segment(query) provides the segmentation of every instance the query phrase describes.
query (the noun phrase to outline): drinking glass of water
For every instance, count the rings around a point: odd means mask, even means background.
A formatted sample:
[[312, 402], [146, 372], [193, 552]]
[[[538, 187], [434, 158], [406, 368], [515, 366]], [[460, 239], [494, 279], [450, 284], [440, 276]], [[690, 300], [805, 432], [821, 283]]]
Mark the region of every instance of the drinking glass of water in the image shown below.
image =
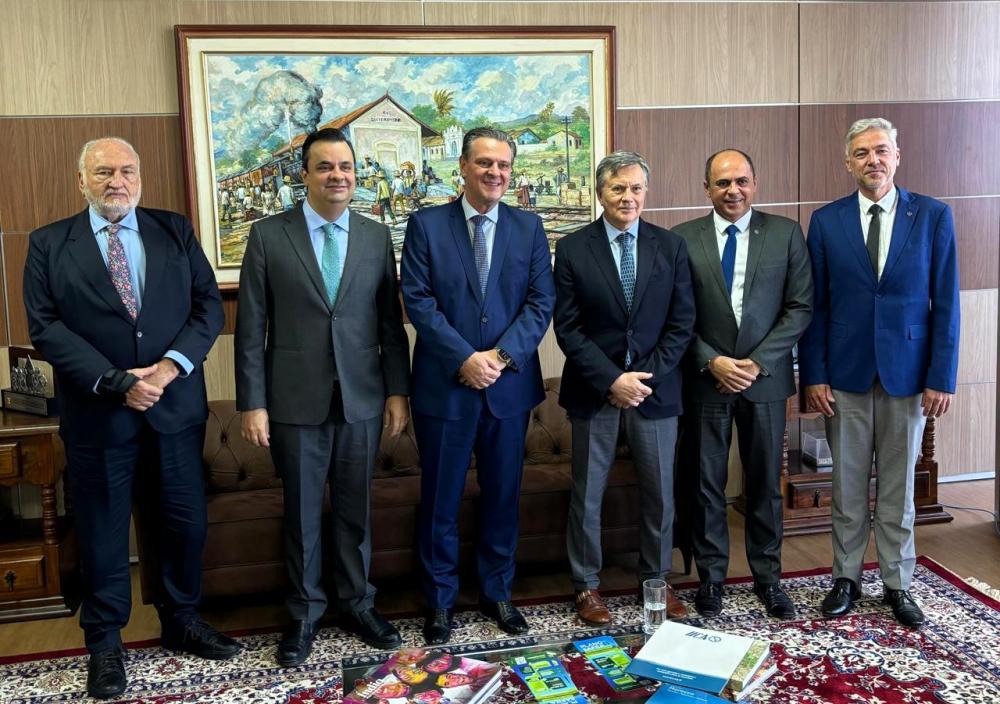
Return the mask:
[[667, 615], [666, 611], [667, 585], [664, 579], [648, 579], [643, 582], [643, 631], [649, 635], [653, 634], [660, 625], [666, 621]]

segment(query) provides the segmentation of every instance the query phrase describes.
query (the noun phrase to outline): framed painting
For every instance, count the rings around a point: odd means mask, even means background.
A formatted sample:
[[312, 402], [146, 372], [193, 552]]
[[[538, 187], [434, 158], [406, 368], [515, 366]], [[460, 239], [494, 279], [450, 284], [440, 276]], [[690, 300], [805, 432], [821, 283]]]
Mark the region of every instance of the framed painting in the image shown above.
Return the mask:
[[[464, 186], [459, 164], [463, 134], [477, 125], [504, 129], [518, 144], [506, 202], [538, 212], [552, 241], [597, 217], [593, 175], [596, 163], [612, 149], [614, 93], [614, 27], [513, 27], [491, 28], [176, 26], [186, 191], [189, 211], [221, 286], [238, 285], [239, 269], [251, 225], [256, 220], [297, 206], [306, 196], [301, 177], [301, 146], [308, 133], [327, 126], [343, 129], [355, 148], [357, 184], [351, 209], [389, 225], [398, 256], [409, 212], [459, 198]], [[390, 207], [380, 205], [387, 187], [391, 194]]]

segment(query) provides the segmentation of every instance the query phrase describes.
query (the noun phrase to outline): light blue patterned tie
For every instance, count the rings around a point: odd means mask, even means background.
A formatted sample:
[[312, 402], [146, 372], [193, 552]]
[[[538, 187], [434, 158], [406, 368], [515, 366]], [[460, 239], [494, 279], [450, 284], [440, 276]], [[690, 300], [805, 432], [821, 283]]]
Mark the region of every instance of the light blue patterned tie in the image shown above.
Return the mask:
[[484, 224], [487, 219], [486, 215], [476, 215], [471, 218], [474, 225], [473, 245], [475, 262], [481, 291], [484, 296], [487, 285], [489, 270], [487, 251], [486, 236], [484, 230]]
[[322, 228], [326, 236], [322, 256], [321, 271], [331, 307], [335, 304], [341, 279], [341, 267], [338, 242], [335, 236], [335, 223], [325, 223]]
[[105, 228], [108, 235], [108, 267], [112, 282], [116, 289], [122, 302], [133, 321], [137, 318], [138, 310], [137, 302], [131, 281], [131, 275], [124, 249], [120, 239], [117, 234], [122, 226], [118, 224], [111, 224]]
[[732, 291], [735, 270], [736, 248], [737, 245], [736, 236], [739, 230], [735, 224], [731, 224], [726, 228], [727, 238], [723, 251], [721, 263], [723, 274], [727, 288], [727, 292], [731, 295]]
[[[628, 310], [631, 314], [636, 276], [635, 260], [632, 248], [633, 234], [627, 231], [618, 235], [617, 240], [621, 248], [620, 278]], [[631, 351], [627, 348], [625, 360], [626, 369], [631, 366]]]

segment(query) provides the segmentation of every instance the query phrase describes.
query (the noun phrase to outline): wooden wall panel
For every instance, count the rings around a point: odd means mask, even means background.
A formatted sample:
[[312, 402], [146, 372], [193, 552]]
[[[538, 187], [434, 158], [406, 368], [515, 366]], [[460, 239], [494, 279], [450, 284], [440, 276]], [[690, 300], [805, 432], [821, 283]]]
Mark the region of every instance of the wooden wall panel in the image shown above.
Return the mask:
[[1000, 92], [1000, 2], [954, 2], [942, 3], [910, 2], [858, 3], [804, 3], [800, 5], [801, 102], [841, 102], [937, 100], [999, 98]]
[[953, 211], [958, 248], [961, 289], [983, 289], [996, 288], [1000, 282], [998, 278], [998, 267], [1000, 267], [1000, 198], [975, 198], [971, 199], [945, 199]]
[[797, 6], [793, 3], [689, 3], [609, 2], [601, 3], [427, 2], [424, 6], [427, 25], [585, 25], [616, 26], [618, 106], [705, 105], [784, 103], [797, 101]]
[[291, 24], [314, 25], [374, 24], [421, 24], [421, 10], [419, 2], [301, 2], [282, 0], [217, 2], [210, 0], [38, 0], [19, 2], [8, 0], [0, 9], [0, 84], [0, 115], [177, 114], [178, 108], [173, 26], [177, 24]]
[[235, 399], [236, 395], [235, 389], [234, 338], [232, 334], [222, 334], [217, 339], [207, 357], [203, 367], [205, 376], [207, 396], [209, 400], [226, 400]]
[[651, 169], [650, 188], [646, 205], [651, 208], [709, 205], [704, 189], [704, 164], [709, 155], [728, 146], [748, 152], [753, 160], [758, 178], [757, 202], [788, 203], [798, 201], [798, 147], [797, 143], [798, 109], [792, 106], [742, 108], [738, 107], [646, 110], [619, 110], [616, 119], [616, 148], [639, 151], [649, 160]]
[[1000, 159], [995, 158], [1000, 151], [1000, 102], [968, 102], [964, 103], [883, 103], [859, 105], [805, 105], [800, 108], [800, 201], [828, 201], [842, 196], [855, 188], [854, 181], [845, 167], [843, 137], [853, 120], [869, 117], [886, 117], [898, 128], [901, 159], [896, 177], [897, 183], [907, 189], [937, 197], [979, 195], [997, 195], [1000, 181]]
[[[706, 216], [710, 211], [711, 207], [708, 203], [705, 207], [693, 209], [665, 210], [643, 211], [643, 218], [655, 224], [669, 229], [689, 220]], [[798, 216], [798, 206], [792, 205], [761, 205], [759, 210], [796, 220]]]
[[976, 384], [964, 384], [959, 386], [951, 408], [948, 413], [937, 421], [936, 443], [936, 455], [939, 465], [939, 475], [943, 476], [996, 471], [996, 459], [994, 439], [996, 431], [996, 382]]
[[28, 249], [29, 239], [27, 233], [16, 233], [4, 232], [2, 239], [4, 272], [6, 283], [7, 306], [6, 311], [9, 334], [9, 345], [29, 345], [28, 325], [23, 303], [23, 271]]
[[[4, 346], [9, 344], [7, 318], [6, 286], [0, 286], [0, 347]], [[0, 264], [7, 259], [3, 254], [3, 240], [5, 237], [0, 230]], [[0, 387], [1, 388], [8, 388], [9, 384]], [[3, 360], [0, 360], [1, 365]]]
[[0, 192], [0, 224], [4, 232], [26, 232], [80, 211], [87, 205], [77, 185], [77, 161], [80, 148], [87, 140], [108, 135], [120, 136], [132, 143], [140, 156], [143, 181], [142, 205], [185, 212], [179, 125], [177, 116], [85, 116], [81, 117], [0, 118], [0, 151], [11, 164], [23, 165], [15, 178], [9, 178]]
[[958, 384], [993, 382], [997, 380], [998, 289], [991, 289], [962, 291], [961, 296], [961, 331], [959, 353]]

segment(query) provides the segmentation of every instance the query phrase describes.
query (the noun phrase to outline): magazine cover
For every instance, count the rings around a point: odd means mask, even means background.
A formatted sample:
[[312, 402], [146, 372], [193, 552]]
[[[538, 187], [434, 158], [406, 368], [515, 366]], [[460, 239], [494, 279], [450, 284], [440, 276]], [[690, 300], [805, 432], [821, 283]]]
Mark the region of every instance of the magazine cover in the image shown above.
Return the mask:
[[420, 648], [409, 648], [398, 651], [383, 664], [375, 668], [355, 683], [355, 687], [344, 699], [344, 703], [367, 704], [474, 704], [483, 701], [500, 685], [501, 665], [453, 655], [445, 651]]
[[510, 667], [525, 683], [536, 700], [545, 704], [569, 704], [576, 701], [585, 704], [586, 698], [579, 694], [576, 686], [556, 655], [548, 651], [512, 658], [509, 663]]
[[600, 673], [615, 691], [626, 691], [641, 686], [640, 682], [624, 670], [631, 662], [631, 658], [617, 643], [612, 636], [601, 636], [578, 641], [574, 641], [573, 645]]

